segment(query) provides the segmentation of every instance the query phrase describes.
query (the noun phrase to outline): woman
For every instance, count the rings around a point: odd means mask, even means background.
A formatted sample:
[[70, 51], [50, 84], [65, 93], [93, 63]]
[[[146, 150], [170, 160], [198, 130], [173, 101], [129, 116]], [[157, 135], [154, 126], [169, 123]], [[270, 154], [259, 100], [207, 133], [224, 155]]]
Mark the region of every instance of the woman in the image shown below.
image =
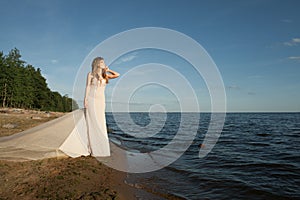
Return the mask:
[[110, 156], [110, 149], [109, 142], [106, 125], [105, 112], [105, 88], [109, 81], [111, 79], [119, 77], [119, 73], [109, 69], [105, 64], [104, 59], [100, 57], [96, 57], [92, 63], [92, 71], [88, 73], [87, 77], [85, 94], [84, 103], [85, 111], [85, 116], [80, 112], [75, 112], [74, 115], [75, 126], [67, 138], [58, 149], [62, 151], [66, 154], [72, 157], [86, 156], [89, 155], [96, 157]]
[[84, 101], [84, 107], [86, 108], [86, 112], [87, 132], [89, 141], [89, 145], [88, 147], [92, 156], [110, 156], [110, 152], [109, 143], [106, 126], [105, 111], [105, 88], [110, 79], [119, 77], [119, 73], [109, 69], [105, 64], [103, 57], [96, 57], [92, 63], [92, 72], [89, 72], [87, 76], [86, 89]]

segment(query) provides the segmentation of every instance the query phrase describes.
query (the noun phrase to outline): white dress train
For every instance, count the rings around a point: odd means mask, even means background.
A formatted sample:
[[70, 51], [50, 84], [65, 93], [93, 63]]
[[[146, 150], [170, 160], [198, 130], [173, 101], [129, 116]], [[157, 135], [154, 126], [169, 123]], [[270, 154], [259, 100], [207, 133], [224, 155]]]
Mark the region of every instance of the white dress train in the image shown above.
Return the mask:
[[99, 82], [96, 78], [92, 78], [92, 82], [90, 86], [90, 89], [88, 97], [88, 105], [86, 110], [85, 115], [74, 116], [75, 126], [71, 133], [61, 146], [58, 148], [63, 152], [71, 157], [75, 157], [84, 156], [90, 155], [96, 157], [101, 157], [110, 156], [110, 151], [109, 140], [107, 132], [105, 113], [105, 93], [106, 81], [107, 80], [103, 79]]

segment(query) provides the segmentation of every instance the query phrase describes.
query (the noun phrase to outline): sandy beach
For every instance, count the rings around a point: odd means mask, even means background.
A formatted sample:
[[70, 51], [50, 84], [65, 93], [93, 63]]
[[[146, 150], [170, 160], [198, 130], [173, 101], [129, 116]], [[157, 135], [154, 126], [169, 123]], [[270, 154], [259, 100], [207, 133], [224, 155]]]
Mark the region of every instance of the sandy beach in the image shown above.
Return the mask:
[[0, 136], [6, 136], [14, 134], [31, 128], [46, 122], [62, 116], [66, 114], [62, 112], [48, 112], [32, 110], [19, 109], [9, 108], [1, 108], [0, 111]]
[[1, 183], [0, 192], [1, 199], [86, 199], [135, 199], [133, 188], [125, 184], [124, 181], [126, 174], [112, 169], [99, 162], [94, 157], [81, 157], [76, 159], [70, 158], [62, 158], [58, 159], [54, 158], [35, 161], [18, 162], [0, 161], [0, 179]]
[[[70, 158], [66, 157], [54, 158], [49, 158], [40, 160], [19, 162], [0, 160], [0, 180], [1, 184], [0, 191], [0, 195], [1, 199], [87, 199], [136, 199], [134, 190], [136, 189], [124, 183], [127, 174], [108, 167], [89, 155], [88, 157]], [[64, 113], [34, 111], [19, 109], [2, 109], [0, 115], [1, 123], [0, 136], [8, 136], [44, 123], [64, 115]]]

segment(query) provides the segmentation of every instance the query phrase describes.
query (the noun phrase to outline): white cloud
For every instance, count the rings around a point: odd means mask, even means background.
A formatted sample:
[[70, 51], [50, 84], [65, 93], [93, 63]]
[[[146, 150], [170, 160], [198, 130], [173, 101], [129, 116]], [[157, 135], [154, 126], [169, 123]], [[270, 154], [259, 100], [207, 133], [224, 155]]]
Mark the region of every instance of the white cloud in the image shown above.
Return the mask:
[[123, 62], [128, 62], [136, 58], [137, 58], [137, 53], [133, 53], [131, 54], [130, 54], [122, 58], [116, 62], [116, 64], [125, 63]]
[[288, 23], [292, 23], [292, 20], [288, 19], [283, 19], [279, 21], [282, 21], [280, 22]]
[[123, 63], [124, 62], [127, 62], [132, 60], [138, 56], [135, 55], [131, 55], [127, 57], [121, 59]]
[[288, 57], [288, 59], [293, 60], [300, 60], [300, 56], [292, 56]]
[[283, 44], [287, 46], [294, 46], [292, 43], [288, 42], [284, 42]]
[[300, 38], [293, 38], [293, 39], [287, 42], [282, 43], [287, 46], [296, 46], [300, 44]]
[[52, 58], [51, 63], [54, 64], [58, 63], [58, 60], [54, 59], [53, 60]]
[[299, 43], [300, 42], [300, 38], [295, 38], [294, 37], [293, 42], [295, 42]]

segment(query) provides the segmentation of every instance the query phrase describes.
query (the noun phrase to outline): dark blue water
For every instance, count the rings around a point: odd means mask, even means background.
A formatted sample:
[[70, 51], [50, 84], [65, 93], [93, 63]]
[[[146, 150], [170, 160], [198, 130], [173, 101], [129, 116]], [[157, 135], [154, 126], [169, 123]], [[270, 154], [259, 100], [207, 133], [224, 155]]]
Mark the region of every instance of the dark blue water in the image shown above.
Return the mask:
[[[201, 146], [209, 124], [211, 115], [208, 113], [201, 113], [198, 127], [198, 131], [193, 143], [185, 153], [176, 161], [170, 165], [160, 170], [152, 172], [140, 174], [130, 174], [128, 179], [146, 190], [156, 193], [169, 194], [186, 199], [300, 199], [300, 113], [228, 113], [222, 133], [217, 143], [209, 154], [204, 158], [198, 158], [200, 144]], [[118, 127], [118, 123], [126, 123], [126, 118], [121, 122], [115, 122], [114, 117], [115, 113], [106, 113], [108, 126], [114, 131], [109, 136], [110, 138], [120, 140], [123, 146], [145, 152], [154, 150], [162, 147], [170, 141], [178, 129], [180, 122], [181, 113], [167, 113], [167, 119], [161, 131], [154, 136], [149, 138], [135, 138], [125, 133]], [[141, 126], [145, 126], [151, 122], [148, 113], [130, 113], [131, 119], [137, 124]], [[161, 114], [158, 113], [154, 115], [159, 118]], [[185, 113], [183, 117], [189, 117], [189, 114]], [[117, 113], [119, 116], [123, 113]]]

